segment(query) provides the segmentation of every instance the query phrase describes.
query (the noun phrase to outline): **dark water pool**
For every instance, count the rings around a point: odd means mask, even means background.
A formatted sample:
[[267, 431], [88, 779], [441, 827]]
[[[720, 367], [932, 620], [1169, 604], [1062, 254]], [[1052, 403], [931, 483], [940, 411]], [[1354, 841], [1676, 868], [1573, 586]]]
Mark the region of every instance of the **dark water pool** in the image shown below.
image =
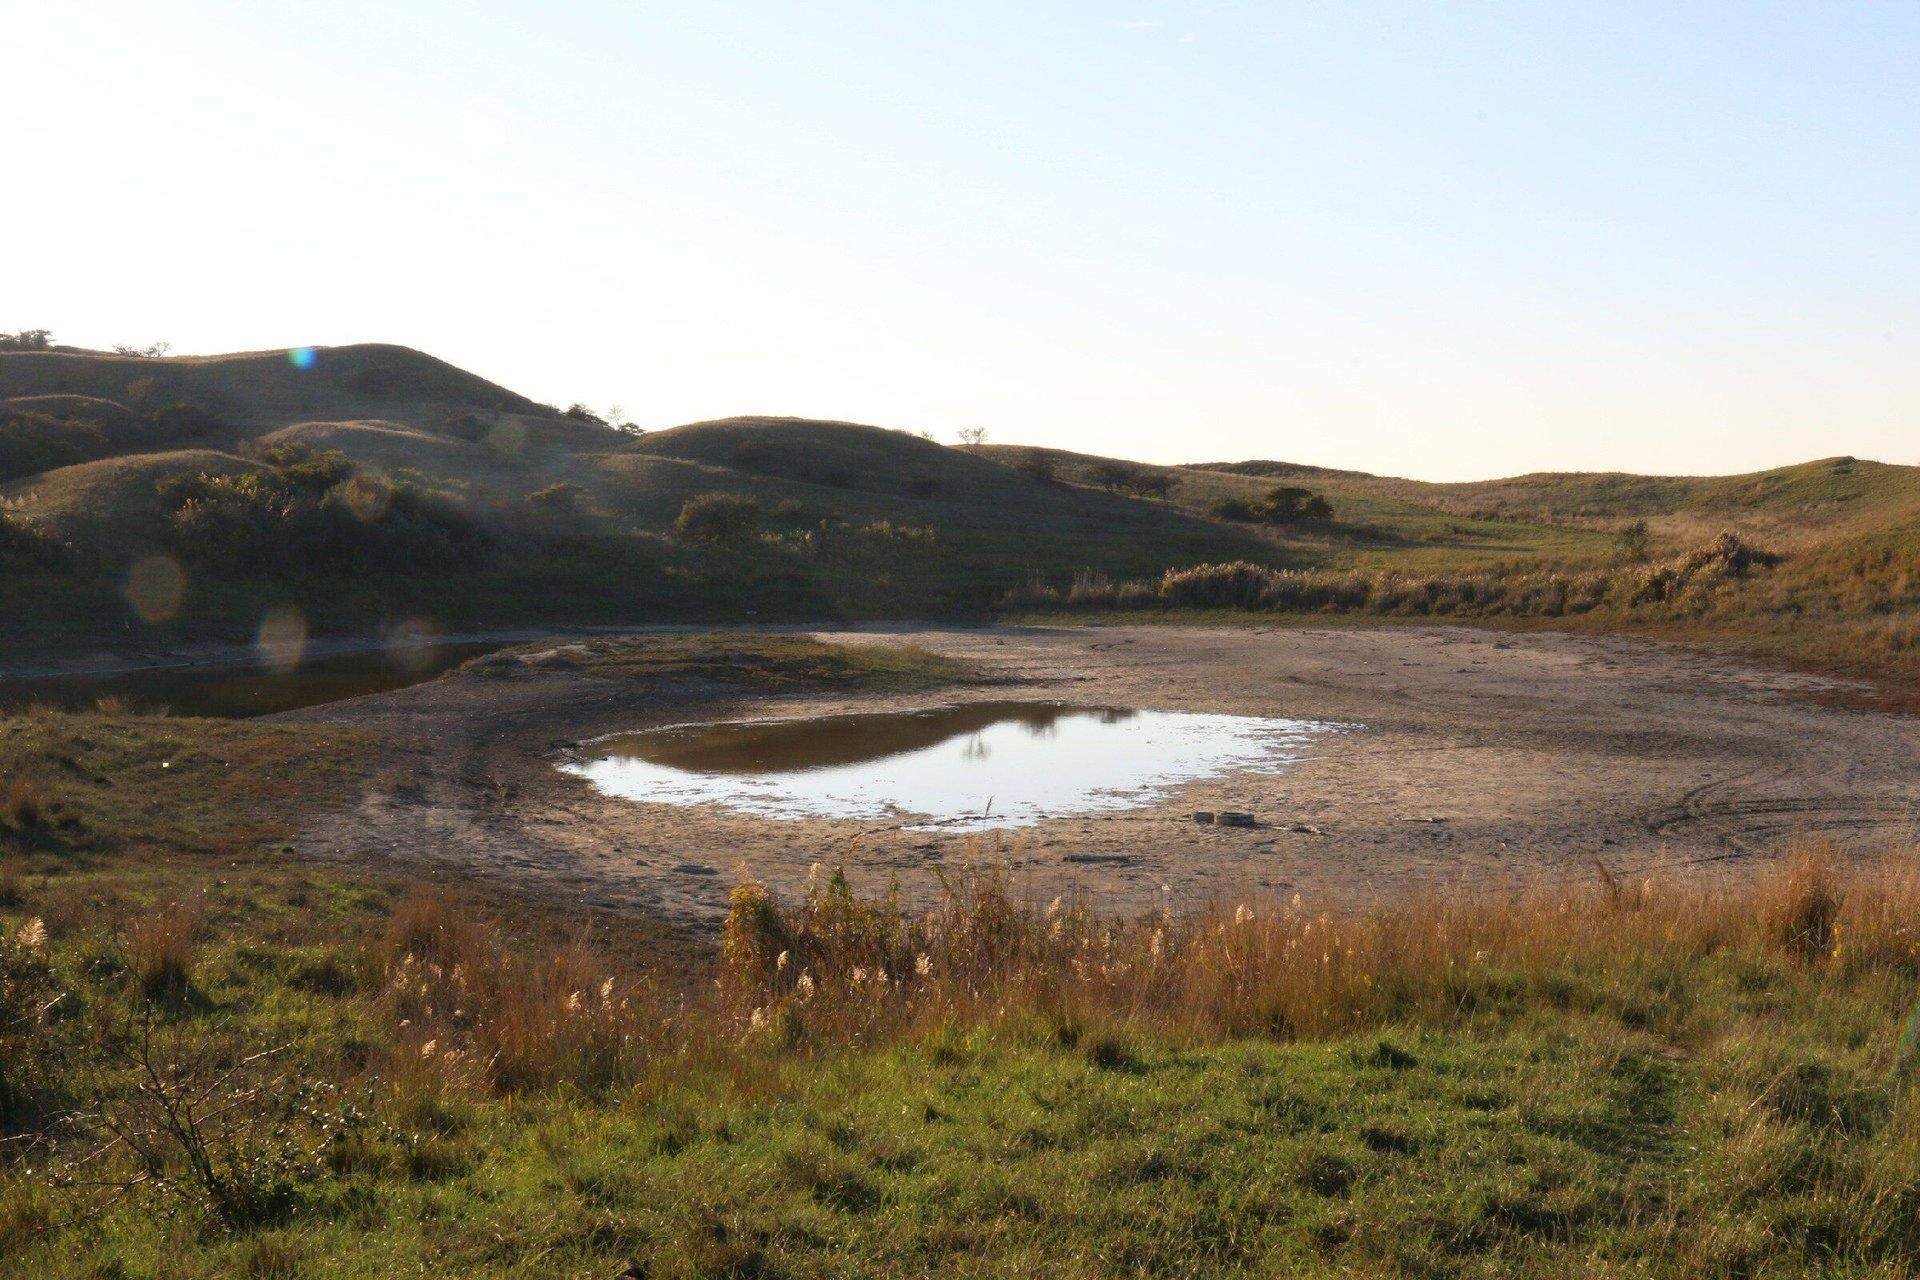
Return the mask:
[[902, 819], [964, 830], [1028, 825], [1054, 815], [1115, 811], [1153, 802], [1183, 783], [1236, 770], [1278, 770], [1299, 756], [1308, 740], [1333, 726], [1297, 720], [1033, 702], [990, 702], [953, 705], [917, 711], [681, 725], [601, 739], [561, 766], [609, 794], [644, 803], [712, 804], [773, 818]]
[[421, 683], [468, 659], [498, 647], [491, 644], [468, 644], [326, 657], [307, 661], [291, 671], [277, 671], [265, 666], [180, 668], [126, 672], [102, 676], [65, 676], [0, 682], [0, 710], [16, 710], [33, 705], [49, 705], [68, 710], [90, 709], [103, 698], [118, 699], [135, 711], [165, 710], [182, 716], [244, 718], [296, 709]]

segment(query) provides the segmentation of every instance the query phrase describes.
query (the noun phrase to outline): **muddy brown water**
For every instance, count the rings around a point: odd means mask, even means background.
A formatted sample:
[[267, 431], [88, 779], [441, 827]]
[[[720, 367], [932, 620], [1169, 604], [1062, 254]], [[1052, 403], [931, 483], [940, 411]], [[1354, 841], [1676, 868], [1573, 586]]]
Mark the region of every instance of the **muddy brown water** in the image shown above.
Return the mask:
[[483, 643], [410, 650], [340, 655], [306, 661], [291, 671], [278, 671], [262, 665], [205, 667], [150, 668], [104, 675], [74, 675], [0, 681], [0, 711], [17, 711], [37, 704], [72, 711], [92, 708], [103, 698], [119, 699], [135, 712], [163, 711], [189, 717], [246, 718], [283, 712], [401, 688], [432, 679], [462, 662], [499, 647]]
[[1279, 771], [1297, 757], [1308, 740], [1336, 727], [1302, 720], [1075, 705], [1049, 701], [992, 701], [901, 711], [677, 725], [597, 740], [561, 766], [611, 796], [644, 803], [715, 805], [766, 818], [904, 819], [915, 825], [969, 829], [1026, 826], [1056, 815], [1108, 812], [1148, 804], [1187, 782], [1235, 770]]

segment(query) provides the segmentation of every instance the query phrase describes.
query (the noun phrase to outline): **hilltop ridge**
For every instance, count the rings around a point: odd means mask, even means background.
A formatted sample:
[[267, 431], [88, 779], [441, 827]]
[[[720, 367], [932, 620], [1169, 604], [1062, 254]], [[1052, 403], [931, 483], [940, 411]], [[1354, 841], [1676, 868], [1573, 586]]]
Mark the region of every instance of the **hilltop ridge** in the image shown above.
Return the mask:
[[423, 352], [399, 345], [371, 343], [199, 356], [130, 356], [59, 348], [40, 351], [0, 351], [0, 401], [45, 396], [84, 396], [141, 409], [185, 402], [241, 426], [272, 425], [314, 416], [364, 417], [437, 408], [460, 408], [522, 413], [552, 412], [524, 397]]

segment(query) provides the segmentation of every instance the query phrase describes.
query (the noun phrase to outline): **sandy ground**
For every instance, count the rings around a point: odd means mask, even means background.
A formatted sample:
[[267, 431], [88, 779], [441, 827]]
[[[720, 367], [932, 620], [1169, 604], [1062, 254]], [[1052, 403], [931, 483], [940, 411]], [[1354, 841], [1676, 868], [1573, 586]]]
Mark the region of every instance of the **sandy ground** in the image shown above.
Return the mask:
[[[394, 745], [359, 804], [306, 835], [304, 847], [326, 856], [474, 872], [601, 909], [640, 910], [689, 921], [712, 917], [743, 873], [794, 892], [813, 863], [844, 864], [858, 887], [879, 891], [893, 874], [911, 898], [935, 892], [935, 870], [1002, 862], [1035, 899], [1066, 893], [1118, 911], [1294, 892], [1343, 900], [1439, 886], [1484, 893], [1566, 876], [1592, 877], [1595, 858], [1621, 875], [1670, 866], [1738, 868], [1806, 834], [1873, 849], [1908, 836], [1920, 797], [1920, 718], [1826, 707], [1808, 696], [1830, 686], [1816, 678], [1759, 671], [1698, 653], [1614, 639], [1396, 626], [1305, 628], [1012, 628], [816, 634], [853, 643], [911, 642], [974, 663], [996, 680], [913, 697], [757, 698], [694, 683], [645, 689], [561, 672], [459, 677], [292, 714], [377, 728]], [[1022, 832], [970, 837], [845, 822], [774, 820], [610, 799], [555, 767], [571, 743], [596, 734], [686, 720], [894, 708], [1027, 695], [1098, 704], [1277, 716], [1347, 723], [1286, 772], [1215, 777], [1122, 816], [1058, 818]], [[1242, 809], [1259, 817], [1252, 830], [1195, 825], [1194, 809]]]

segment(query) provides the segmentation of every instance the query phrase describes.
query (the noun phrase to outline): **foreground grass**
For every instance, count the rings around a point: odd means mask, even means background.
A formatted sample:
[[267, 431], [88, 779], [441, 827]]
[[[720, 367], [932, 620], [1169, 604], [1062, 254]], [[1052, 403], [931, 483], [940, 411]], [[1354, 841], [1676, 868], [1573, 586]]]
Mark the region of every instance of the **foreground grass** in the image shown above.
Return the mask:
[[[1607, 885], [1575, 898], [1456, 906], [1428, 902], [1369, 917], [1326, 917], [1290, 903], [1254, 904], [1220, 917], [1113, 923], [1067, 907], [1026, 911], [979, 879], [932, 917], [902, 917], [825, 877], [808, 902], [783, 907], [743, 888], [712, 971], [688, 983], [548, 929], [299, 867], [223, 867], [200, 878], [113, 869], [15, 874], [3, 914], [10, 979], [62, 997], [10, 1064], [15, 1155], [0, 1178], [0, 1262], [17, 1274], [84, 1276], [652, 1275], [1663, 1275], [1912, 1274], [1920, 1259], [1920, 1105], [1899, 1082], [1901, 1021], [1915, 994], [1915, 881], [1903, 871], [1834, 872], [1811, 860], [1743, 890]], [[214, 1168], [244, 1196], [224, 1211], [170, 1148], [148, 1169], [89, 1116], [141, 1133], [141, 1055], [183, 1096], [202, 1083], [248, 1108], [208, 1125]]]

